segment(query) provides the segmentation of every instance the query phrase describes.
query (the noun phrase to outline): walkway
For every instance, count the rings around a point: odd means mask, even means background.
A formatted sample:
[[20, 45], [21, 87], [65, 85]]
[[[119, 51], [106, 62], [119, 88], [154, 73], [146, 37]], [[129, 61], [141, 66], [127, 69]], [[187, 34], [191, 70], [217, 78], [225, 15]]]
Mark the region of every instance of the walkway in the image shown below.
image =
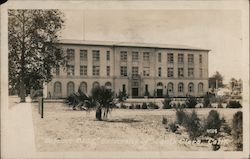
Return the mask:
[[2, 107], [2, 124], [1, 122], [2, 130], [2, 136], [1, 141], [2, 139], [2, 146], [1, 144], [2, 151], [1, 158], [34, 158], [36, 150], [35, 147], [34, 132], [32, 116], [30, 99], [26, 98], [28, 102], [24, 103], [18, 103], [19, 99], [20, 98], [14, 97], [10, 97], [9, 100], [10, 105], [6, 107]]

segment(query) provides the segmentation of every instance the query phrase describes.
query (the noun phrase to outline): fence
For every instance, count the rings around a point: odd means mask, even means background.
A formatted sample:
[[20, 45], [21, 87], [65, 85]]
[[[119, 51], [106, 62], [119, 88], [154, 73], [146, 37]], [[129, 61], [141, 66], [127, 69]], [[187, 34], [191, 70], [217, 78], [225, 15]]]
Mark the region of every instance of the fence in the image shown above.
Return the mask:
[[44, 112], [44, 98], [42, 97], [39, 98], [38, 107], [38, 112], [41, 116], [41, 118], [43, 118]]

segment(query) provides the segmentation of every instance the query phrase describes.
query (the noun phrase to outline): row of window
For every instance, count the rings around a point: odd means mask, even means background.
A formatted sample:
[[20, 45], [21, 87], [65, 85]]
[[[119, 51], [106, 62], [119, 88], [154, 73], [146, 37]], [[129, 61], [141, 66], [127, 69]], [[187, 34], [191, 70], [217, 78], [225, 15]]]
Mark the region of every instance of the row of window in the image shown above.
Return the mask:
[[[67, 56], [69, 61], [74, 61], [75, 57], [75, 50], [73, 49], [67, 49]], [[88, 59], [88, 54], [87, 50], [80, 50], [80, 61], [87, 61]], [[98, 50], [92, 50], [92, 57], [93, 61], [100, 61], [100, 51]], [[110, 51], [106, 51], [106, 60], [109, 61], [110, 59]]]
[[[168, 82], [167, 89], [168, 93], [173, 93], [174, 91], [174, 85], [171, 81], [169, 84]], [[194, 85], [191, 81], [188, 85], [188, 93], [194, 93], [195, 89]], [[184, 83], [180, 82], [177, 86], [178, 86], [178, 93], [184, 93]], [[198, 93], [203, 93], [204, 91], [204, 87], [203, 83], [199, 83], [198, 86]], [[159, 88], [164, 88], [160, 86], [163, 86], [162, 83], [158, 83], [157, 86]]]
[[[61, 96], [62, 90], [62, 86], [61, 82], [58, 81], [54, 83], [54, 95], [57, 96]], [[74, 82], [71, 81], [67, 83], [67, 95], [71, 95], [70, 94], [75, 92], [75, 86]], [[79, 87], [82, 92], [87, 93], [87, 83], [85, 82], [81, 82], [80, 86]], [[105, 84], [106, 88], [111, 89], [112, 89], [112, 87], [111, 82], [106, 82]], [[99, 82], [93, 82], [92, 87], [93, 88], [98, 87], [96, 86], [100, 86]]]
[[[80, 75], [83, 76], [87, 76], [88, 74], [88, 69], [87, 65], [80, 65]], [[94, 65], [92, 69], [92, 75], [95, 76], [99, 76], [100, 74], [100, 66], [96, 65]], [[75, 73], [74, 65], [69, 65], [67, 69], [67, 75], [73, 76]], [[128, 75], [127, 70], [127, 66], [121, 66], [120, 69], [120, 75], [122, 76], [126, 76]], [[170, 77], [174, 77], [174, 69], [173, 67], [169, 67], [167, 70], [167, 76]], [[150, 67], [144, 67], [143, 70], [143, 76], [150, 76]], [[132, 69], [132, 75], [138, 75], [139, 73], [139, 67], [135, 66], [133, 66]], [[184, 77], [184, 68], [182, 67], [180, 68], [178, 68], [178, 77]], [[188, 77], [194, 77], [194, 68], [188, 68]], [[158, 77], [162, 77], [162, 68], [160, 67], [158, 67]], [[106, 75], [109, 76], [110, 76], [110, 66], [106, 66]], [[200, 67], [199, 73], [199, 77], [202, 77], [203, 71], [202, 67], [201, 69]], [[60, 73], [58, 66], [56, 69], [56, 75], [59, 75]]]
[[[92, 55], [93, 61], [99, 61], [100, 59], [100, 50], [92, 50]], [[87, 61], [88, 59], [88, 54], [87, 50], [80, 50], [80, 60], [83, 61]], [[68, 58], [70, 61], [75, 59], [75, 50], [73, 49], [67, 49], [67, 52]], [[127, 51], [121, 51], [120, 54], [120, 60], [123, 61], [127, 61], [128, 59], [128, 55]], [[167, 56], [167, 60], [169, 64], [174, 63], [174, 54], [172, 53], [168, 53]], [[132, 51], [132, 61], [139, 61], [139, 52]], [[150, 59], [150, 52], [143, 52], [143, 61], [149, 61]], [[193, 64], [194, 62], [194, 55], [192, 54], [188, 54], [188, 64]], [[178, 56], [178, 63], [184, 63], [184, 55], [183, 53], [179, 53]], [[106, 60], [109, 61], [110, 59], [110, 51], [106, 51]], [[161, 53], [158, 53], [158, 62], [161, 62], [161, 57], [162, 59]], [[200, 53], [199, 58], [199, 62], [201, 65], [202, 61], [202, 56]]]
[[[56, 96], [60, 96], [62, 92], [62, 86], [61, 82], [58, 81], [54, 83], [54, 95]], [[74, 82], [71, 81], [67, 83], [67, 95], [71, 95], [70, 94], [75, 92], [75, 86]], [[174, 84], [171, 82], [169, 82], [167, 86], [167, 90], [170, 94], [174, 92]], [[82, 82], [79, 87], [82, 92], [87, 93], [87, 84], [86, 82]], [[191, 81], [188, 85], [188, 93], [194, 93], [195, 89], [194, 85]], [[184, 93], [184, 83], [180, 82], [177, 86], [178, 86], [178, 93]], [[203, 93], [204, 91], [204, 84], [200, 82], [198, 85], [198, 93]], [[112, 89], [112, 85], [111, 82], [106, 82], [105, 85], [108, 89]], [[163, 89], [163, 85], [160, 81], [157, 85], [157, 89]], [[92, 87], [93, 88], [94, 88], [101, 85], [97, 82], [93, 82]], [[126, 87], [127, 86], [123, 84], [122, 87], [123, 85], [122, 89], [125, 91]], [[148, 91], [148, 86], [146, 83], [145, 88], [145, 90]]]

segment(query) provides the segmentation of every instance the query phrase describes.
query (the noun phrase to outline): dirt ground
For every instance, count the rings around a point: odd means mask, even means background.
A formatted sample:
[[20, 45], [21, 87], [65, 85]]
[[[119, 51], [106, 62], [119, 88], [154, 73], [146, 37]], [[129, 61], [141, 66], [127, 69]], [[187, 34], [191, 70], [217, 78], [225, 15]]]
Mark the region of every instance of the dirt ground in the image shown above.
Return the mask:
[[[175, 120], [175, 109], [166, 110], [160, 109], [159, 110], [115, 109], [109, 115], [107, 121], [95, 121], [95, 112], [78, 111], [74, 111], [65, 104], [61, 103], [45, 103], [44, 108], [44, 117], [42, 120], [38, 113], [38, 103], [33, 103], [32, 108], [33, 122], [34, 120], [35, 138], [37, 151], [47, 152], [64, 151], [212, 151], [212, 144], [204, 143], [199, 144], [195, 143], [190, 143], [187, 139], [187, 135], [183, 134], [176, 134], [166, 130], [162, 122], [163, 115], [170, 122]], [[219, 111], [220, 115], [225, 117], [226, 121], [231, 122], [233, 114], [241, 109], [215, 109]], [[195, 108], [201, 120], [204, 119], [208, 114], [211, 109], [204, 109]], [[226, 150], [224, 151], [232, 150], [232, 146], [229, 144], [225, 144], [221, 151]]]

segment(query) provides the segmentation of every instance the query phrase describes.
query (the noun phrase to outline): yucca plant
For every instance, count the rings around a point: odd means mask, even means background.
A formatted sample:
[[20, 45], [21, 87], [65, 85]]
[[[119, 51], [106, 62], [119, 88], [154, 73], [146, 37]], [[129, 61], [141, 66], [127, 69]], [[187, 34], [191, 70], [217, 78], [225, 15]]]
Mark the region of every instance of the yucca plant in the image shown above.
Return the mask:
[[81, 89], [78, 89], [78, 92], [74, 93], [73, 93], [66, 98], [66, 102], [71, 106], [73, 107], [73, 111], [77, 109], [89, 111], [95, 109], [96, 111], [96, 119], [98, 120], [102, 120], [103, 118], [107, 118], [110, 112], [115, 106], [114, 101], [113, 103], [114, 97], [114, 92], [109, 89], [108, 89], [104, 86], [99, 86], [92, 89], [91, 96], [87, 96], [83, 91], [82, 93]]
[[92, 96], [93, 100], [97, 102], [96, 107], [96, 118], [97, 120], [101, 120], [108, 117], [108, 115], [114, 106], [113, 102], [114, 98], [114, 92], [113, 92], [109, 89], [108, 89], [104, 86], [99, 86], [92, 89]]

